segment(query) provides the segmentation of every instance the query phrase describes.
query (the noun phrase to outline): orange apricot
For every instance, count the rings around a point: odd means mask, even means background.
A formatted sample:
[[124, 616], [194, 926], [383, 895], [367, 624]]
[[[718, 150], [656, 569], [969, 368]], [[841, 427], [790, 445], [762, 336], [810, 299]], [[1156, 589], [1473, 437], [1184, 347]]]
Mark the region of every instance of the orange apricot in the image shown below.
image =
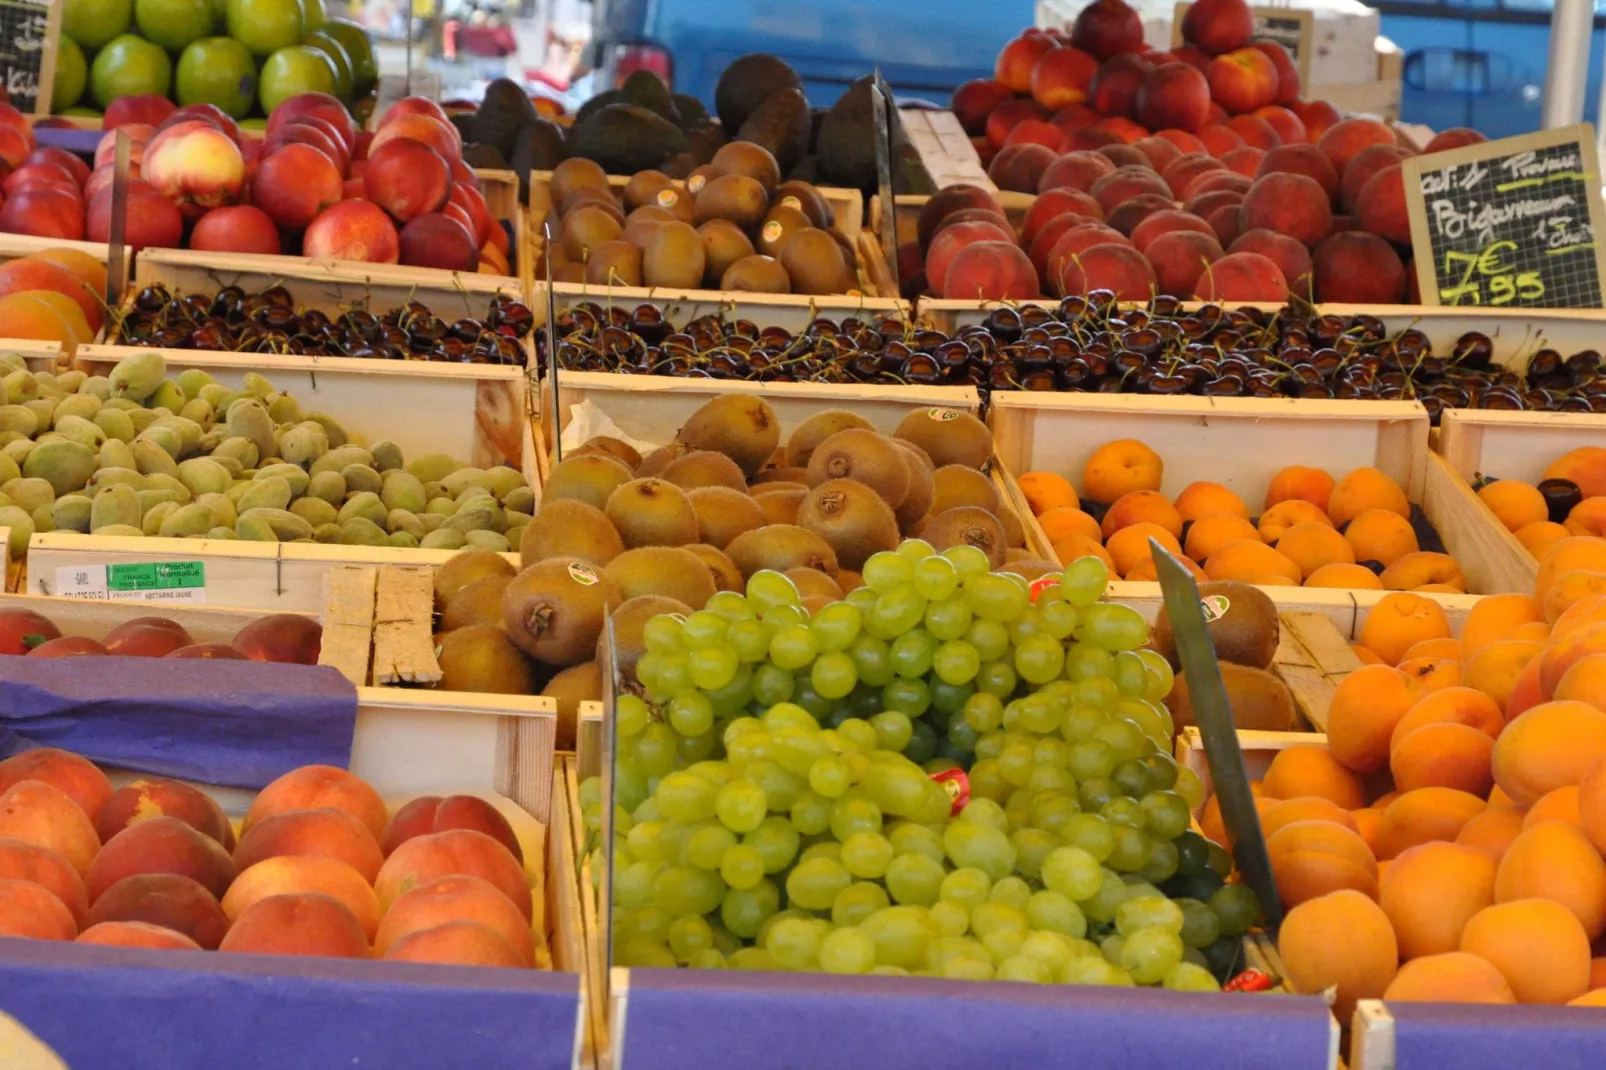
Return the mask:
[[1561, 574], [1546, 592], [1541, 606], [1545, 622], [1556, 622], [1568, 608], [1580, 602], [1606, 594], [1606, 572], [1576, 570]]
[[1375, 836], [1381, 817], [1381, 810], [1374, 807], [1367, 807], [1351, 811], [1349, 815], [1362, 839], [1375, 854]]
[[1357, 589], [1382, 590], [1382, 584], [1376, 573], [1362, 565], [1339, 563], [1321, 566], [1306, 577], [1304, 586], [1316, 588]]
[[1485, 645], [1467, 658], [1463, 666], [1463, 684], [1487, 695], [1504, 712], [1524, 668], [1543, 650], [1541, 643], [1520, 640], [1502, 639]]
[[1258, 531], [1252, 523], [1242, 517], [1224, 513], [1213, 513], [1194, 519], [1189, 526], [1183, 545], [1184, 550], [1188, 557], [1199, 562], [1206, 560], [1215, 550], [1228, 543], [1244, 539], [1259, 539]]
[[1243, 582], [1257, 582], [1265, 577], [1279, 577], [1294, 585], [1298, 585], [1302, 577], [1298, 566], [1286, 556], [1257, 540], [1241, 539], [1215, 550], [1205, 562], [1205, 573], [1212, 580], [1237, 580]]
[[1181, 555], [1181, 547], [1175, 535], [1167, 529], [1153, 523], [1141, 522], [1122, 528], [1111, 535], [1106, 542], [1105, 547], [1114, 562], [1115, 572], [1125, 577], [1142, 562], [1151, 559], [1150, 539], [1155, 540], [1173, 555]]
[[1590, 941], [1578, 919], [1565, 907], [1551, 900], [1532, 898], [1499, 903], [1482, 909], [1468, 921], [1462, 935], [1460, 949], [1487, 959], [1503, 974], [1520, 1002], [1562, 1004], [1585, 993], [1590, 975]]
[[1557, 543], [1571, 534], [1563, 525], [1548, 521], [1528, 525], [1513, 533], [1518, 542], [1536, 559], [1540, 559]]
[[1067, 564], [1081, 557], [1092, 556], [1101, 559], [1111, 572], [1115, 572], [1113, 559], [1101, 543], [1084, 535], [1072, 535], [1052, 545], [1053, 552], [1061, 564]]
[[1606, 854], [1606, 759], [1597, 759], [1586, 770], [1580, 781], [1577, 800], [1580, 826], [1595, 848]]
[[1576, 631], [1595, 623], [1606, 622], [1606, 595], [1587, 597], [1565, 608], [1551, 624], [1550, 636], [1558, 641]]
[[1586, 535], [1599, 536], [1606, 535], [1606, 497], [1585, 498], [1572, 508], [1563, 524], [1564, 528], [1572, 535]]
[[1052, 509], [1065, 507], [1079, 510], [1079, 499], [1073, 487], [1064, 477], [1052, 472], [1036, 471], [1026, 473], [1018, 478], [1017, 483], [1035, 515], [1040, 516]]
[[1301, 744], [1281, 749], [1273, 759], [1264, 777], [1265, 791], [1274, 797], [1284, 799], [1313, 796], [1325, 798], [1348, 811], [1365, 806], [1366, 796], [1364, 786], [1357, 775], [1334, 758], [1326, 747], [1312, 744]]
[[1579, 782], [1591, 764], [1606, 753], [1606, 713], [1584, 702], [1563, 700], [1534, 705], [1508, 723], [1495, 745], [1492, 760], [1495, 782], [1516, 802], [1529, 807], [1550, 790]]
[[1572, 450], [1553, 461], [1545, 470], [1541, 479], [1566, 479], [1576, 484], [1585, 499], [1606, 495], [1606, 447], [1584, 446]]
[[1049, 509], [1038, 516], [1038, 523], [1050, 544], [1058, 543], [1072, 535], [1079, 535], [1102, 542], [1102, 533], [1098, 521], [1089, 514], [1073, 506], [1058, 506]]
[[1569, 785], [1552, 790], [1540, 798], [1523, 816], [1523, 826], [1524, 830], [1545, 821], [1564, 821], [1582, 830], [1580, 802], [1580, 787]]
[[1393, 859], [1410, 847], [1436, 840], [1454, 840], [1464, 825], [1487, 807], [1484, 799], [1466, 792], [1446, 787], [1426, 787], [1403, 792], [1385, 808], [1377, 831], [1376, 842], [1378, 859]]
[[1332, 521], [1316, 506], [1301, 499], [1292, 499], [1268, 508], [1260, 517], [1257, 523], [1257, 529], [1262, 541], [1273, 545], [1290, 528], [1303, 523], [1324, 523], [1333, 527]]
[[1398, 941], [1387, 916], [1373, 900], [1358, 891], [1341, 890], [1296, 906], [1287, 915], [1279, 932], [1279, 946], [1289, 984], [1296, 993], [1311, 995], [1335, 988], [1334, 1012], [1342, 1022], [1351, 1019], [1357, 1000], [1380, 998], [1395, 978], [1399, 959]]
[[1455, 838], [1455, 843], [1477, 849], [1490, 856], [1496, 864], [1501, 860], [1511, 844], [1523, 830], [1524, 811], [1517, 807], [1490, 805], [1485, 811], [1475, 816], [1462, 826]]
[[1410, 960], [1404, 964], [1382, 996], [1386, 1002], [1472, 1003], [1513, 1004], [1516, 998], [1505, 978], [1493, 964], [1478, 956], [1467, 952], [1451, 951]]
[[1338, 481], [1333, 490], [1326, 512], [1335, 525], [1342, 525], [1369, 509], [1384, 509], [1410, 519], [1410, 504], [1403, 489], [1391, 476], [1374, 467], [1363, 467], [1350, 472]]
[[1123, 439], [1107, 443], [1097, 449], [1085, 464], [1081, 481], [1084, 495], [1093, 501], [1103, 504], [1111, 504], [1126, 493], [1139, 490], [1158, 491], [1162, 481], [1163, 461], [1152, 449], [1137, 440]]
[[1305, 796], [1277, 800], [1260, 814], [1261, 829], [1263, 836], [1269, 837], [1285, 826], [1301, 821], [1329, 821], [1351, 829], [1359, 833], [1359, 828], [1350, 811], [1321, 796]]
[[1289, 466], [1275, 474], [1269, 484], [1264, 503], [1264, 509], [1269, 510], [1280, 503], [1291, 500], [1301, 500], [1309, 503], [1325, 514], [1335, 483], [1333, 477], [1323, 470], [1302, 466]]
[[1429, 842], [1401, 851], [1379, 883], [1379, 905], [1388, 916], [1399, 941], [1402, 959], [1413, 959], [1457, 950], [1466, 924], [1476, 913], [1494, 903], [1497, 868], [1495, 861], [1482, 851], [1453, 843]]
[[1418, 642], [1406, 650], [1402, 656], [1402, 661], [1409, 661], [1419, 658], [1430, 658], [1460, 662], [1462, 658], [1462, 650], [1460, 641], [1454, 638], [1436, 638]]
[[1386, 567], [1380, 578], [1385, 589], [1402, 591], [1424, 589], [1431, 586], [1453, 593], [1465, 593], [1466, 581], [1459, 565], [1448, 554], [1419, 551], [1404, 555]]
[[1459, 661], [1446, 658], [1424, 657], [1402, 660], [1397, 667], [1415, 680], [1425, 694], [1460, 684], [1461, 668]]
[[1374, 561], [1386, 567], [1405, 555], [1417, 552], [1420, 547], [1416, 532], [1408, 520], [1387, 509], [1371, 509], [1362, 512], [1349, 522], [1343, 533], [1357, 561]]
[[1573, 700], [1586, 702], [1600, 709], [1606, 709], [1606, 653], [1587, 655], [1572, 663], [1563, 674], [1555, 688], [1553, 698], [1557, 700]]
[[1107, 539], [1117, 531], [1138, 523], [1151, 523], [1167, 530], [1174, 536], [1181, 536], [1183, 520], [1174, 505], [1159, 492], [1148, 490], [1138, 490], [1127, 493], [1113, 503], [1107, 511], [1101, 523], [1101, 532]]
[[1488, 696], [1473, 688], [1462, 686], [1452, 686], [1428, 693], [1418, 700], [1397, 724], [1391, 737], [1391, 748], [1412, 731], [1431, 724], [1458, 724], [1476, 729], [1488, 736], [1491, 741], [1497, 738], [1504, 727], [1504, 719], [1499, 705]]
[[1421, 696], [1421, 690], [1410, 677], [1389, 665], [1364, 665], [1350, 672], [1338, 683], [1331, 698], [1328, 723], [1328, 747], [1333, 757], [1352, 771], [1364, 774], [1383, 768], [1387, 763], [1389, 744], [1394, 728]]
[[1197, 481], [1186, 486], [1175, 500], [1175, 507], [1184, 521], [1193, 521], [1210, 514], [1227, 514], [1246, 519], [1250, 516], [1247, 506], [1239, 496], [1228, 488], [1218, 483], [1203, 481]]
[[1510, 632], [1522, 624], [1545, 621], [1540, 602], [1531, 596], [1522, 594], [1496, 594], [1479, 599], [1468, 612], [1463, 622], [1460, 639], [1464, 658], [1469, 658], [1489, 643], [1509, 638]]
[[1330, 525], [1314, 522], [1306, 522], [1287, 529], [1278, 540], [1275, 548], [1295, 563], [1306, 580], [1317, 570], [1330, 564], [1354, 564], [1354, 554], [1349, 543]]
[[1477, 496], [1509, 531], [1515, 532], [1529, 524], [1545, 521], [1548, 517], [1548, 507], [1544, 497], [1535, 486], [1513, 479], [1503, 479], [1487, 483], [1477, 491]]
[[1572, 666], [1585, 658], [1606, 652], [1606, 621], [1568, 631], [1566, 635], [1555, 637], [1540, 657], [1540, 671], [1539, 682], [1541, 694], [1547, 697], [1552, 697], [1561, 679]]
[[1493, 782], [1489, 759], [1495, 745], [1493, 739], [1482, 731], [1462, 724], [1436, 723], [1419, 727], [1397, 739], [1390, 752], [1390, 771], [1400, 791], [1431, 787], [1446, 787], [1477, 795], [1485, 794]]
[[1372, 608], [1360, 630], [1359, 641], [1389, 664], [1397, 664], [1406, 650], [1421, 640], [1451, 636], [1451, 630], [1443, 608], [1431, 599], [1404, 592], [1388, 594]]
[[1541, 558], [1535, 581], [1534, 595], [1542, 601], [1550, 588], [1562, 574], [1573, 571], [1606, 571], [1606, 539], [1590, 536], [1570, 536], [1556, 542]]
[[[1157, 570], [1152, 555], [1142, 558], [1134, 568], [1123, 577], [1127, 582], [1157, 582]], [[1197, 564], [1185, 556], [1177, 558], [1197, 582], [1205, 582], [1208, 578]]]
[[1371, 897], [1376, 897], [1378, 877], [1376, 858], [1355, 830], [1329, 820], [1305, 820], [1283, 825], [1267, 839], [1267, 849], [1279, 893], [1285, 904], [1291, 907], [1340, 889], [1351, 889]]

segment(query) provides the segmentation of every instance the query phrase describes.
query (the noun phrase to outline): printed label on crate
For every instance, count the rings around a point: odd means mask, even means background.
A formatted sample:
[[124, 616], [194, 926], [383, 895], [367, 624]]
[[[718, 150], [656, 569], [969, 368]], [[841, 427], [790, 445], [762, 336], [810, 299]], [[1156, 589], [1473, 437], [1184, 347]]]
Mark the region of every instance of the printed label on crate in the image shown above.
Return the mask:
[[205, 605], [205, 567], [201, 560], [136, 564], [90, 565], [61, 567], [56, 570], [56, 596], [95, 600], [124, 601], [175, 602]]
[[1600, 308], [1603, 302], [1606, 259], [1596, 238], [1605, 222], [1594, 128], [1589, 123], [1409, 158], [1401, 167], [1417, 277], [1424, 305], [1476, 305], [1542, 308]]

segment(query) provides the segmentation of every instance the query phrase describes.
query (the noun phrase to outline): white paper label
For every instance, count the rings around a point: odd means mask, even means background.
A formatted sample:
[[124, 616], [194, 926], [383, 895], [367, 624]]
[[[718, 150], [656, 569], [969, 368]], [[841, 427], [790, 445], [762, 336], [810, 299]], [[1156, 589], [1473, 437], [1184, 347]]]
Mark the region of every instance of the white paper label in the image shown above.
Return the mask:
[[183, 603], [195, 605], [206, 604], [204, 564], [198, 561], [121, 565], [88, 565], [60, 567], [56, 570], [56, 596], [92, 600]]

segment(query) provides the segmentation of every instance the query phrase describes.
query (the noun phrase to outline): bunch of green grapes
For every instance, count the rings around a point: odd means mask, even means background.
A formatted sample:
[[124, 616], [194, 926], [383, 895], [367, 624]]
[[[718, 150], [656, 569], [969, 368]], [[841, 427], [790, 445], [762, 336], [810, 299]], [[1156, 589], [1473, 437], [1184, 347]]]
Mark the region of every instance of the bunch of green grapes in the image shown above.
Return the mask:
[[[743, 594], [723, 591], [687, 618], [665, 615], [648, 622], [637, 673], [646, 697], [624, 696], [616, 704], [614, 943], [617, 964], [919, 974], [939, 977], [1215, 989], [1260, 910], [1252, 891], [1224, 880], [1232, 867], [1225, 851], [1190, 829], [1190, 808], [1203, 801], [1202, 783], [1168, 755], [1173, 723], [1161, 701], [1173, 685], [1169, 664], [1147, 649], [1148, 624], [1130, 607], [1098, 601], [1109, 577], [1099, 558], [1081, 558], [1035, 595], [1019, 575], [990, 572], [985, 554], [963, 545], [941, 552], [912, 539], [864, 563], [864, 586], [809, 615], [792, 581], [776, 571], [755, 573]], [[933, 775], [957, 768], [968, 772], [969, 802], [960, 807]], [[600, 785], [582, 784], [582, 808], [596, 825]]]

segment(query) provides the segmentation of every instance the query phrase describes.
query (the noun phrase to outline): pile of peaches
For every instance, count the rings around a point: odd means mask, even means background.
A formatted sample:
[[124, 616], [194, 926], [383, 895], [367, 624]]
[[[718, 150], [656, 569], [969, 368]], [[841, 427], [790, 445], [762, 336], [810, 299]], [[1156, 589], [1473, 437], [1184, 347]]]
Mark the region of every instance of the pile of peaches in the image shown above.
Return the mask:
[[196, 642], [184, 626], [164, 617], [134, 617], [117, 625], [98, 640], [87, 636], [65, 635], [50, 619], [32, 610], [17, 607], [0, 609], [0, 655], [52, 658], [94, 656], [242, 660], [288, 664], [317, 665], [321, 649], [322, 627], [315, 619], [297, 614], [269, 614], [244, 626], [228, 643]]
[[[1145, 48], [1139, 14], [1120, 0], [1100, 0], [1081, 12], [1069, 34], [1031, 29], [1002, 50], [994, 79], [969, 82], [956, 91], [951, 106], [989, 162], [989, 176], [1000, 189], [1040, 195], [1017, 235], [992, 195], [973, 186], [949, 187], [933, 198], [921, 222], [919, 243], [900, 250], [902, 279], [918, 275], [907, 289], [948, 298], [1016, 299], [1108, 289], [1124, 300], [1144, 300], [1155, 293], [1212, 300], [1283, 301], [1291, 294], [1324, 302], [1387, 303], [1415, 300], [1401, 161], [1417, 153], [1417, 146], [1385, 122], [1365, 117], [1344, 118], [1326, 101], [1300, 101], [1298, 74], [1282, 45], [1250, 41], [1253, 19], [1245, 0], [1201, 0], [1189, 9], [1181, 27], [1185, 44], [1169, 52]], [[1455, 129], [1441, 132], [1422, 151], [1433, 152], [1485, 140], [1473, 130]], [[941, 255], [933, 256], [937, 232], [964, 223], [966, 230], [946, 237]], [[959, 252], [986, 241], [984, 252]], [[961, 271], [947, 270], [963, 254]]]
[[1606, 447], [1584, 446], [1570, 450], [1547, 466], [1537, 485], [1514, 479], [1487, 479], [1477, 488], [1478, 497], [1536, 559], [1543, 558], [1551, 547], [1571, 536], [1606, 536]]
[[[1310, 994], [1335, 986], [1343, 1022], [1357, 999], [1606, 1005], [1606, 594], [1576, 581], [1582, 572], [1606, 580], [1606, 539], [1573, 535], [1546, 553], [1533, 593], [1484, 597], [1467, 613], [1457, 638], [1439, 605], [1413, 594], [1390, 594], [1367, 617], [1357, 650], [1368, 663], [1345, 676], [1333, 693], [1325, 742], [1281, 749], [1262, 780], [1252, 784], [1280, 895], [1291, 909], [1280, 931], [1280, 951], [1294, 989]], [[1205, 834], [1226, 834], [1213, 799], [1200, 816]]]
[[1161, 493], [1164, 459], [1142, 442], [1125, 438], [1100, 446], [1082, 468], [1080, 493], [1059, 473], [1028, 471], [1018, 483], [1056, 557], [1064, 563], [1089, 554], [1101, 558], [1114, 576], [1130, 581], [1153, 581], [1156, 577], [1150, 538], [1181, 559], [1199, 579], [1239, 581], [1263, 586], [1295, 586], [1465, 594], [1466, 582], [1459, 565], [1445, 553], [1422, 549], [1422, 541], [1410, 502], [1397, 481], [1377, 468], [1359, 468], [1337, 479], [1323, 470], [1302, 466], [1285, 467], [1272, 477], [1258, 518], [1234, 491], [1216, 482], [1191, 482], [1172, 500]]
[[0, 763], [0, 936], [144, 948], [391, 960], [407, 962], [521, 968], [549, 965], [521, 846], [508, 820], [490, 803], [476, 796], [421, 797], [390, 813], [374, 788], [350, 772], [327, 766], [305, 766], [284, 775], [260, 791], [236, 831], [214, 799], [184, 782], [154, 778], [136, 780], [116, 790], [96, 765], [64, 750], [32, 749]]

